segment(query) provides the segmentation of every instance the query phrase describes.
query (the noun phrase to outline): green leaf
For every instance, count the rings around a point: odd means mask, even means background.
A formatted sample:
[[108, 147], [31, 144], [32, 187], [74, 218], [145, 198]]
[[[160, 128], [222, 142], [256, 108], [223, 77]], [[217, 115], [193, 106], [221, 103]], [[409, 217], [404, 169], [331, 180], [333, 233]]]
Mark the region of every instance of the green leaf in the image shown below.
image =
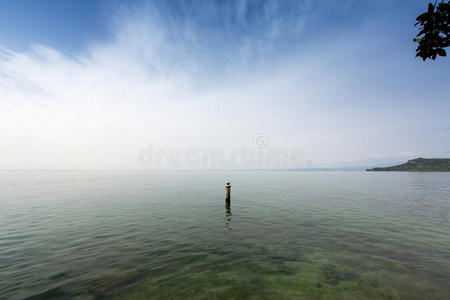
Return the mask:
[[429, 15], [433, 14], [434, 10], [434, 5], [430, 2], [428, 6], [428, 14], [431, 14]]
[[443, 56], [446, 57], [446, 53], [445, 49], [441, 48], [440, 48], [436, 50], [438, 51], [437, 52], [439, 56]]
[[426, 20], [428, 17], [428, 13], [424, 13], [420, 15], [415, 19], [420, 22]]

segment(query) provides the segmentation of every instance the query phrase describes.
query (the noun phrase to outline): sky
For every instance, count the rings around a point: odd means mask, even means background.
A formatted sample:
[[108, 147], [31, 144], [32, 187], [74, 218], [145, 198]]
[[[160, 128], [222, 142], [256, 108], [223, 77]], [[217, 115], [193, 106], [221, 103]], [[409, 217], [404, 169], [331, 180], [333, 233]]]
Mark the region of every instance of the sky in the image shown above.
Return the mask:
[[89, 170], [155, 169], [372, 167], [390, 165], [418, 157], [450, 157], [450, 87], [448, 83], [450, 64], [447, 57], [425, 62], [415, 57], [415, 17], [426, 10], [428, 1], [374, 1], [313, 1], [63, 1], [1, 0], [0, 8], [0, 169], [66, 169]]

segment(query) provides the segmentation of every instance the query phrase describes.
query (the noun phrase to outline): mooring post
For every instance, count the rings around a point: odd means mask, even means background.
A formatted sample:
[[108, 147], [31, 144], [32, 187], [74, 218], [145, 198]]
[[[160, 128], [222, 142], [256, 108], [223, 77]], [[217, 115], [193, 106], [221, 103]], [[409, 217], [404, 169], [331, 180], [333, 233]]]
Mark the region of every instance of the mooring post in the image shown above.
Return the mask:
[[230, 203], [230, 199], [231, 187], [230, 181], [227, 181], [226, 184], [225, 189], [226, 187], [226, 199], [225, 197], [226, 203]]

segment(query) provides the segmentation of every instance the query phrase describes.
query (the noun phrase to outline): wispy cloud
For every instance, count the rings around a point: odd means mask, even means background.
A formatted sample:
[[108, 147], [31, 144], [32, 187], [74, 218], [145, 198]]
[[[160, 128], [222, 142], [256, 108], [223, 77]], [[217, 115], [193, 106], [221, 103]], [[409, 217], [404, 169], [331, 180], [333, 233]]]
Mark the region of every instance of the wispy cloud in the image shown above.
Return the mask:
[[[388, 155], [416, 147], [413, 136], [404, 135], [402, 140], [397, 136], [422, 125], [381, 105], [395, 95], [396, 88], [381, 86], [385, 81], [381, 69], [392, 69], [381, 61], [370, 62], [368, 58], [375, 50], [364, 47], [369, 41], [390, 42], [390, 37], [384, 39], [367, 35], [375, 30], [376, 17], [350, 17], [365, 8], [360, 1], [350, 1], [343, 5], [337, 2], [308, 1], [298, 2], [199, 2], [189, 3], [143, 3], [118, 7], [111, 19], [111, 34], [109, 38], [89, 44], [80, 53], [63, 53], [47, 45], [33, 45], [27, 52], [15, 52], [4, 48], [0, 49], [0, 125], [1, 145], [0, 168], [136, 168], [138, 151], [149, 142], [166, 147], [215, 147], [232, 148], [250, 143], [255, 133], [262, 132], [268, 135], [274, 145], [301, 147], [316, 164], [336, 162], [347, 156], [362, 157], [383, 148], [382, 155]], [[396, 109], [404, 105], [393, 100]], [[414, 115], [415, 109], [405, 108]]]

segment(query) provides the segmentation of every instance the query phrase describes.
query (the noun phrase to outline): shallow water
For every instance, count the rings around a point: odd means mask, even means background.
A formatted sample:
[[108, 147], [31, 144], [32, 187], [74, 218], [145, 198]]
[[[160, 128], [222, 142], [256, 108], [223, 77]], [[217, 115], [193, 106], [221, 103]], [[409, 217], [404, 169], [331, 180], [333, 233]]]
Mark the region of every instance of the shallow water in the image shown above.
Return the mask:
[[[240, 171], [153, 172], [1, 171], [0, 179], [0, 298], [90, 298], [111, 297], [130, 299], [216, 299], [450, 299], [450, 173]], [[224, 184], [229, 178], [232, 184], [232, 200], [230, 209], [224, 206]]]

